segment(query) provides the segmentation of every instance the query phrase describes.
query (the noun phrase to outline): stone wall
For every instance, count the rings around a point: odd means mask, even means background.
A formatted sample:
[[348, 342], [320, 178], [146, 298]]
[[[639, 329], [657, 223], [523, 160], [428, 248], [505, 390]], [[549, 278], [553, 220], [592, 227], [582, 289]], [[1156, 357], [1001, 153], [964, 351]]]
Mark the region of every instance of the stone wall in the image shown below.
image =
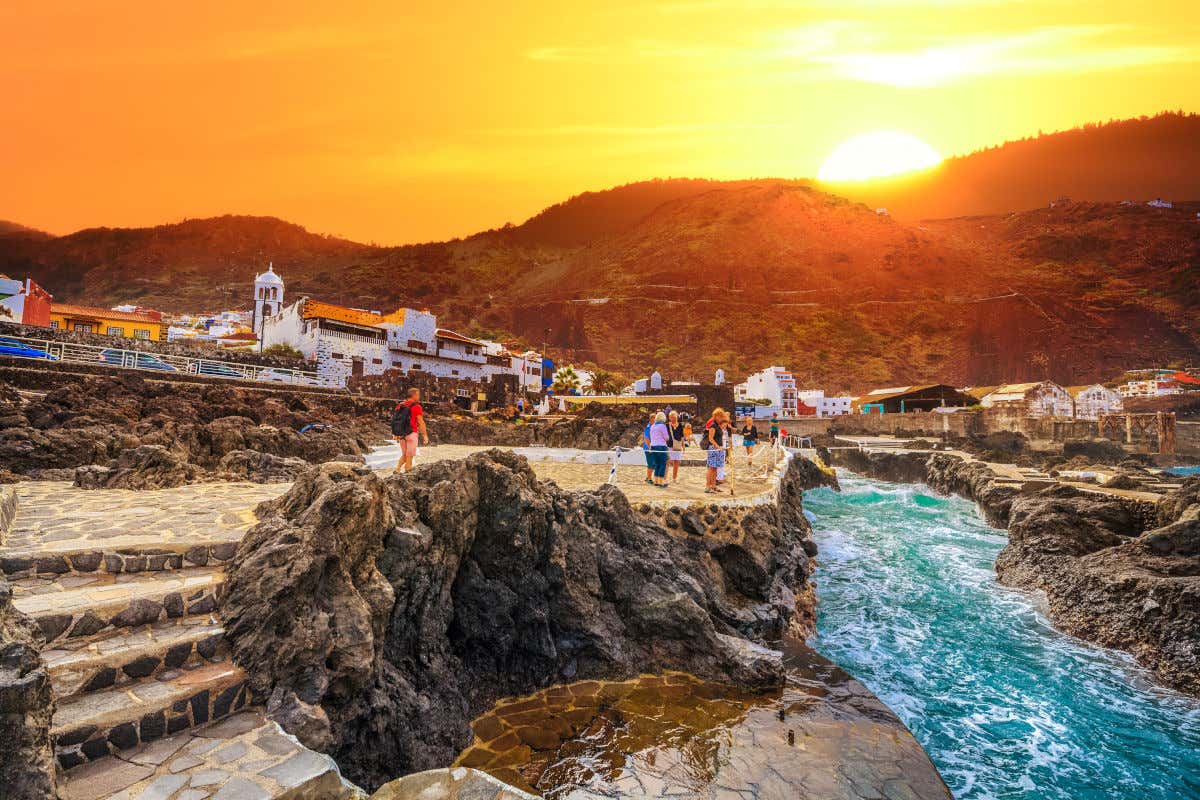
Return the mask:
[[406, 372], [396, 369], [390, 369], [380, 374], [351, 378], [347, 387], [352, 392], [374, 397], [402, 399], [410, 388], [421, 388], [423, 402], [428, 404], [441, 403], [450, 403], [469, 408], [481, 393], [486, 396], [486, 407], [490, 409], [501, 409], [515, 402], [519, 396], [517, 375], [498, 375], [489, 381], [439, 377], [427, 372]]
[[1192, 457], [1200, 457], [1200, 422], [1176, 422], [1176, 454]]
[[111, 336], [0, 322], [0, 335], [17, 336], [98, 347], [124, 349], [164, 355], [197, 358], [206, 358], [219, 361], [288, 369], [313, 370], [313, 364], [303, 359], [263, 355], [255, 352], [231, 351], [214, 343], [150, 341]]

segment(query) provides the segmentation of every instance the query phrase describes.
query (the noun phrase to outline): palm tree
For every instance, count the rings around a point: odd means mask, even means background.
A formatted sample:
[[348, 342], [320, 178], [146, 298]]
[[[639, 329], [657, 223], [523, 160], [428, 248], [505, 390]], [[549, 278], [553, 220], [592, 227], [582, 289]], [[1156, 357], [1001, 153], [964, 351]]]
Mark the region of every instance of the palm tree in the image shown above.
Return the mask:
[[554, 391], [561, 393], [570, 392], [579, 388], [580, 383], [580, 379], [572, 366], [568, 365], [560, 368], [553, 374], [553, 381], [550, 388]]
[[591, 392], [597, 395], [613, 395], [620, 394], [626, 382], [622, 377], [611, 371], [602, 368], [598, 368], [592, 371]]

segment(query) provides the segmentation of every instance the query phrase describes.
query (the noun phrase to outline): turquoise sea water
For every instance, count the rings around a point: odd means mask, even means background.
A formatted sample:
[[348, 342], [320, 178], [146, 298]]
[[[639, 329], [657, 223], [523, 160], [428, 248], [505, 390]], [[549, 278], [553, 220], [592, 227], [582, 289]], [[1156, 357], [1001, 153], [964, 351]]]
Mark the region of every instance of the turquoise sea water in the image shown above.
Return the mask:
[[1186, 476], [1200, 475], [1200, 466], [1180, 466], [1176, 467], [1168, 468], [1167, 471], [1175, 475]]
[[817, 650], [852, 673], [897, 712], [929, 753], [958, 800], [1083, 800], [1120, 798], [1155, 799], [1200, 798], [1200, 703], [1154, 686], [1147, 674], [1122, 654], [1097, 648], [1054, 631], [1029, 596], [997, 585], [992, 563], [1005, 542], [1004, 532], [987, 527], [972, 504], [957, 498], [941, 498], [923, 487], [879, 483], [843, 474], [841, 495], [826, 489], [805, 493], [805, 507], [813, 515], [820, 565], [816, 573], [819, 596]]

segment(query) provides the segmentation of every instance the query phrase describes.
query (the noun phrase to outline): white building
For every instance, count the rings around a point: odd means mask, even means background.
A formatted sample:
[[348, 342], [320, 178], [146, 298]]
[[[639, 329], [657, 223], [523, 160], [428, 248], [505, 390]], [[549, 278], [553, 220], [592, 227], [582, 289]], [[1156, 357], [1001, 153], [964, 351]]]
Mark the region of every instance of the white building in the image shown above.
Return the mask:
[[1050, 381], [1001, 385], [981, 398], [980, 404], [986, 408], [1003, 407], [1017, 409], [1028, 416], [1034, 417], [1049, 416], [1069, 418], [1074, 417], [1074, 401], [1069, 392], [1063, 387]]
[[1123, 406], [1120, 395], [1115, 391], [1100, 384], [1095, 384], [1087, 386], [1068, 387], [1068, 391], [1075, 400], [1075, 418], [1080, 419], [1096, 420], [1101, 414], [1118, 413], [1123, 411]]
[[256, 276], [254, 284], [254, 310], [251, 326], [253, 331], [261, 336], [263, 320], [279, 312], [283, 305], [284, 293], [284, 284], [282, 278], [273, 271], [273, 263], [269, 263], [268, 270]]
[[795, 381], [791, 373], [783, 367], [772, 366], [751, 375], [742, 383], [734, 387], [735, 400], [742, 402], [753, 400], [767, 400], [771, 406], [777, 406], [784, 417], [797, 417], [798, 406], [797, 402], [798, 398]]
[[[528, 391], [540, 391], [542, 383], [542, 357], [534, 351], [514, 355], [499, 343], [477, 340], [438, 326], [436, 316], [426, 310], [401, 308], [389, 314], [345, 307], [305, 298], [301, 299], [262, 319], [261, 339], [264, 348], [280, 343], [297, 349], [311, 362], [319, 375], [332, 385], [343, 387], [351, 376], [381, 374], [389, 369], [426, 373], [447, 378], [487, 381], [498, 375], [517, 375], [519, 387]], [[273, 302], [268, 294], [263, 300], [264, 304]]]
[[822, 418], [851, 414], [851, 406], [853, 398], [849, 396], [842, 396], [832, 397], [826, 396], [824, 390], [816, 389], [812, 390], [802, 390], [797, 393], [798, 399], [806, 405], [815, 408], [817, 412], [817, 416]]
[[1160, 198], [1156, 198], [1153, 200], [1148, 202], [1147, 205], [1151, 207], [1162, 208], [1173, 208], [1173, 203], [1170, 201], [1165, 201]]
[[1130, 381], [1118, 387], [1118, 393], [1122, 398], [1151, 397], [1177, 394], [1182, 391], [1177, 382], [1173, 379], [1165, 377], [1159, 377], [1143, 380]]

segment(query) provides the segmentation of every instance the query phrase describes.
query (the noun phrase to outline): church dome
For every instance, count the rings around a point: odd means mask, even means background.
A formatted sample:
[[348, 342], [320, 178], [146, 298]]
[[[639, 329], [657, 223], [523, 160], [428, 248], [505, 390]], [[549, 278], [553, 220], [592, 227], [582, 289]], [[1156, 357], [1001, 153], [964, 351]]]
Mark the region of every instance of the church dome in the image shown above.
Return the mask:
[[255, 284], [277, 285], [282, 286], [283, 282], [281, 277], [273, 271], [273, 264], [268, 267], [266, 272], [256, 275], [255, 280]]

